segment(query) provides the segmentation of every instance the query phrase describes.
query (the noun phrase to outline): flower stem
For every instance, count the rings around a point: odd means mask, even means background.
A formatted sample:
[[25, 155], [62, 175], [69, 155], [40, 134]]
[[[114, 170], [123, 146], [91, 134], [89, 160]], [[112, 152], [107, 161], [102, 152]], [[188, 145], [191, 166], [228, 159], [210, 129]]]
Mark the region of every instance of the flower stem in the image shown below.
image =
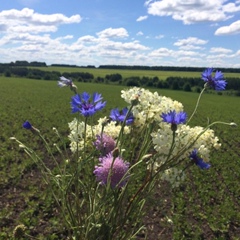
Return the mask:
[[200, 100], [202, 95], [206, 88], [205, 86], [200, 93], [198, 99], [194, 110], [192, 114], [189, 119], [188, 118], [187, 125], [191, 120], [192, 118], [195, 114], [199, 105]]

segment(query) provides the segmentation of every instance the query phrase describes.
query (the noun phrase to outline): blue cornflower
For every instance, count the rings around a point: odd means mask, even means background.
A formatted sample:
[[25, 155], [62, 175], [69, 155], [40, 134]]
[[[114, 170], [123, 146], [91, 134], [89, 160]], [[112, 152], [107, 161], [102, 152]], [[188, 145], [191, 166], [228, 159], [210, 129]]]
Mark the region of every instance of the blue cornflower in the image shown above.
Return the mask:
[[105, 107], [106, 103], [101, 101], [102, 99], [101, 94], [95, 93], [93, 94], [92, 98], [92, 102], [90, 102], [91, 95], [86, 92], [81, 93], [83, 94], [76, 94], [72, 99], [71, 103], [72, 113], [80, 112], [83, 116], [88, 117], [93, 115], [98, 111]]
[[214, 77], [212, 74], [214, 70], [213, 68], [207, 68], [202, 74], [202, 78], [206, 83], [206, 85], [211, 87], [218, 91], [225, 90], [226, 84], [227, 84], [226, 80], [225, 80], [222, 72], [217, 70]]
[[167, 113], [162, 113], [161, 117], [162, 117], [164, 122], [176, 125], [183, 123], [187, 122], [186, 121], [187, 116], [186, 112], [182, 112], [176, 113], [175, 109], [174, 111], [171, 110]]
[[24, 126], [22, 127], [28, 130], [31, 130], [32, 128], [32, 126], [30, 122], [29, 121], [25, 121], [22, 126]]
[[[110, 115], [110, 117], [113, 121], [124, 122], [125, 119], [128, 112], [128, 108], [123, 108], [121, 112], [120, 112], [118, 108], [111, 110]], [[133, 123], [134, 121], [134, 117], [132, 113], [133, 112], [130, 112], [127, 117], [126, 121], [126, 125], [129, 125]]]
[[198, 156], [198, 150], [196, 149], [194, 149], [191, 153], [189, 157], [196, 165], [202, 169], [208, 169], [212, 166], [211, 165], [203, 161], [203, 159]]
[[32, 130], [30, 131], [35, 132], [41, 133], [40, 132], [37, 128], [33, 127], [31, 123], [29, 121], [25, 121], [22, 126], [24, 128], [28, 130]]

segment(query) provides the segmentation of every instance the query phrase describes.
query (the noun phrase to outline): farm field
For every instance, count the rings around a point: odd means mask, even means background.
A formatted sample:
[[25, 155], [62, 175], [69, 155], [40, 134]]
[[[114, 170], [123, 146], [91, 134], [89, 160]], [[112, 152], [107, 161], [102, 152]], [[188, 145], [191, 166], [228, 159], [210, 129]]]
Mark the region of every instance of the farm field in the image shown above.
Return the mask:
[[[142, 76], [149, 77], [157, 77], [162, 80], [164, 80], [168, 77], [171, 76], [176, 77], [174, 76], [185, 77], [199, 77], [201, 73], [199, 72], [193, 72], [173, 71], [167, 71], [147, 70], [133, 70], [115, 69], [111, 69], [91, 68], [83, 68], [63, 67], [53, 67], [49, 66], [51, 67], [30, 67], [32, 68], [36, 68], [45, 71], [58, 71], [62, 73], [67, 72], [87, 72], [93, 74], [95, 78], [99, 76], [100, 77], [104, 77], [107, 75], [114, 74], [118, 73], [122, 75], [123, 78], [127, 78], [130, 77], [135, 76], [144, 77]], [[223, 74], [227, 77], [240, 77], [240, 73], [225, 73]]]
[[[13, 136], [37, 149], [46, 157], [41, 151], [41, 142], [27, 132], [22, 129], [22, 123], [27, 119], [50, 139], [56, 140], [52, 128], [56, 127], [65, 138], [68, 132], [68, 123], [75, 117], [70, 112], [70, 99], [73, 94], [68, 88], [57, 88], [57, 83], [53, 81], [32, 80], [20, 78], [10, 78], [0, 77], [0, 144], [0, 239], [11, 239], [13, 229], [17, 225], [23, 223], [28, 229], [30, 234], [39, 239], [60, 239], [56, 234], [59, 230], [55, 207], [49, 193], [41, 179], [35, 165], [31, 161], [16, 144], [8, 139]], [[151, 198], [151, 203], [147, 210], [145, 222], [150, 232], [148, 240], [156, 239], [173, 240], [186, 239], [221, 239], [240, 240], [240, 127], [240, 98], [213, 94], [203, 94], [198, 110], [191, 124], [195, 125], [206, 126], [208, 122], [220, 121], [237, 123], [239, 127], [232, 127], [224, 125], [217, 125], [213, 127], [222, 144], [221, 150], [211, 153], [211, 168], [207, 171], [203, 171], [196, 167], [192, 167], [185, 181], [180, 188], [171, 190], [167, 187], [156, 189], [156, 193]], [[109, 114], [110, 109], [117, 107], [123, 108], [126, 104], [120, 97], [121, 90], [127, 87], [89, 83], [76, 83], [79, 92], [86, 91], [90, 93], [99, 92], [107, 102], [107, 107], [100, 113], [104, 116]], [[192, 112], [198, 97], [197, 93], [155, 89], [150, 89], [161, 94], [182, 102], [189, 116]], [[128, 73], [133, 77], [133, 72], [121, 70], [87, 69], [72, 68], [72, 71], [86, 71], [98, 76], [115, 73], [119, 73], [126, 77]], [[164, 75], [156, 75], [156, 73], [169, 75], [169, 72], [149, 71], [153, 76], [158, 76], [163, 79]], [[186, 74], [190, 77], [199, 77], [199, 73], [191, 73], [179, 72], [182, 74]], [[136, 75], [149, 76], [144, 74], [148, 71], [136, 71]], [[39, 69], [53, 71], [59, 71], [60, 68], [48, 68]], [[157, 207], [151, 208], [152, 203], [156, 205], [159, 201], [162, 204]], [[61, 72], [68, 72], [69, 68], [61, 68]], [[170, 221], [164, 221], [167, 215]], [[95, 70], [99, 72], [89, 72]]]

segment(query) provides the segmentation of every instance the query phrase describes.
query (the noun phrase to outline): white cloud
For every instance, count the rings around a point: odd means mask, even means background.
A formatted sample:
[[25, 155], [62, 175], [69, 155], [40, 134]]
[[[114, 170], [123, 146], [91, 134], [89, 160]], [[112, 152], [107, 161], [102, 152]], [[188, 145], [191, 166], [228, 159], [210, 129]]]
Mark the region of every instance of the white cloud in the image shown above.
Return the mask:
[[223, 53], [228, 54], [226, 53], [230, 53], [233, 51], [230, 49], [228, 49], [220, 47], [213, 47], [210, 49], [210, 53]]
[[234, 22], [228, 26], [224, 26], [219, 28], [215, 31], [215, 35], [227, 35], [236, 34], [240, 34], [240, 20], [239, 20], [235, 22]]
[[191, 45], [189, 46], [198, 45], [203, 45], [207, 43], [208, 42], [207, 40], [203, 40], [195, 37], [189, 37], [185, 39], [181, 39], [174, 43], [175, 46], [181, 47]]
[[227, 3], [227, 4], [223, 6], [223, 10], [224, 12], [228, 12], [231, 13], [240, 11], [240, 5], [238, 6], [234, 3]]
[[232, 17], [229, 13], [240, 11], [240, 7], [233, 3], [224, 4], [225, 0], [200, 0], [202, 1], [196, 0], [163, 0], [161, 1], [149, 2], [146, 4], [148, 9], [148, 13], [152, 15], [159, 16], [172, 16], [173, 19], [181, 21], [185, 24], [191, 24], [199, 22], [214, 22], [223, 21]]
[[164, 37], [164, 35], [159, 35], [154, 38], [159, 39], [165, 38]]
[[174, 51], [170, 49], [164, 48], [160, 48], [155, 50], [154, 50], [148, 55], [151, 57], [155, 57], [159, 58], [172, 56], [174, 55]]
[[14, 9], [1, 11], [0, 14], [0, 21], [2, 25], [6, 26], [4, 30], [9, 33], [24, 32], [32, 32], [36, 33], [43, 32], [55, 32], [57, 29], [58, 25], [63, 24], [68, 24], [77, 23], [81, 22], [81, 16], [79, 15], [74, 15], [70, 17], [66, 17], [65, 15], [59, 13], [57, 14], [42, 14], [36, 13], [33, 9], [25, 8], [21, 9], [23, 10], [18, 10]]
[[138, 17], [136, 21], [139, 22], [147, 19], [149, 17], [146, 15], [144, 16], [142, 16]]
[[126, 29], [122, 28], [110, 28], [106, 29], [97, 33], [98, 37], [103, 38], [123, 38], [128, 37], [128, 33]]
[[142, 31], [140, 31], [135, 35], [140, 36], [144, 35]]

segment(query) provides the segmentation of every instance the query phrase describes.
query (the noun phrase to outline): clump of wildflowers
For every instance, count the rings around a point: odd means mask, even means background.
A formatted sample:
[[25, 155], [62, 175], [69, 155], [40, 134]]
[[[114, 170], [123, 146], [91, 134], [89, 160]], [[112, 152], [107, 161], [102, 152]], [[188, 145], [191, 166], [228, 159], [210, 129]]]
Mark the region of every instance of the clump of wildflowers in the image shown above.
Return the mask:
[[222, 72], [221, 71], [217, 71], [215, 72], [215, 76], [213, 76], [213, 73], [214, 69], [212, 68], [207, 68], [202, 74], [202, 79], [206, 82], [206, 86], [212, 87], [214, 89], [218, 91], [225, 90], [226, 84], [227, 84], [226, 80], [225, 80]]
[[71, 103], [72, 113], [74, 113], [78, 112], [84, 116], [84, 117], [88, 117], [93, 115], [98, 111], [105, 107], [106, 103], [101, 101], [102, 99], [101, 94], [95, 93], [93, 94], [92, 98], [92, 102], [90, 101], [91, 97], [91, 95], [86, 92], [85, 92], [81, 94], [76, 94], [72, 99]]
[[108, 184], [108, 180], [110, 180], [110, 183], [111, 187], [115, 188], [117, 186], [122, 187], [126, 184], [128, 179], [129, 179], [129, 174], [127, 173], [130, 165], [128, 162], [124, 162], [124, 160], [120, 157], [118, 157], [114, 158], [111, 152], [105, 156], [100, 158], [99, 159], [100, 162], [98, 166], [95, 167], [94, 173], [96, 176], [97, 181], [99, 181], [102, 185], [106, 185]]
[[[218, 122], [213, 123], [204, 128], [199, 126], [193, 127], [187, 125], [196, 111], [201, 95], [208, 85], [217, 90], [223, 90], [226, 84], [222, 73], [218, 71], [212, 77], [213, 69], [208, 69], [202, 74], [202, 78], [206, 83], [201, 93], [193, 113], [187, 123], [187, 114], [183, 110], [183, 105], [179, 102], [142, 88], [135, 87], [122, 91], [121, 97], [130, 105], [121, 110], [117, 108], [112, 110], [109, 117], [99, 118], [97, 124], [90, 125], [88, 119], [98, 111], [104, 108], [107, 103], [102, 101], [102, 95], [95, 92], [92, 96], [86, 92], [73, 96], [71, 100], [72, 113], [79, 113], [85, 117], [83, 121], [76, 118], [69, 124], [70, 132], [68, 136], [73, 154], [72, 159], [66, 150], [66, 158], [61, 150], [55, 143], [53, 144], [64, 158], [62, 164], [67, 164], [62, 167], [54, 157], [48, 146], [46, 148], [53, 158], [56, 165], [57, 174], [51, 174], [43, 161], [34, 154], [33, 157], [45, 173], [44, 180], [58, 184], [53, 189], [58, 206], [62, 209], [63, 216], [67, 215], [66, 221], [69, 232], [74, 239], [107, 239], [119, 238], [124, 239], [132, 239], [143, 226], [138, 225], [143, 215], [142, 211], [147, 195], [160, 180], [166, 180], [174, 187], [178, 187], [185, 178], [185, 172], [188, 167], [195, 164], [202, 169], [209, 169], [211, 164], [207, 163], [209, 159], [211, 148], [218, 149], [221, 145], [210, 127]], [[68, 86], [76, 93], [72, 80], [61, 77], [58, 83], [60, 87]], [[29, 155], [34, 152], [19, 141], [14, 138]], [[25, 129], [36, 130], [27, 120], [23, 125]], [[49, 143], [39, 134], [45, 144]], [[126, 154], [127, 162], [121, 156]], [[126, 133], [132, 136], [125, 137]], [[233, 122], [227, 125], [235, 125]], [[79, 211], [83, 208], [83, 214]], [[116, 124], [118, 122], [125, 124]]]

